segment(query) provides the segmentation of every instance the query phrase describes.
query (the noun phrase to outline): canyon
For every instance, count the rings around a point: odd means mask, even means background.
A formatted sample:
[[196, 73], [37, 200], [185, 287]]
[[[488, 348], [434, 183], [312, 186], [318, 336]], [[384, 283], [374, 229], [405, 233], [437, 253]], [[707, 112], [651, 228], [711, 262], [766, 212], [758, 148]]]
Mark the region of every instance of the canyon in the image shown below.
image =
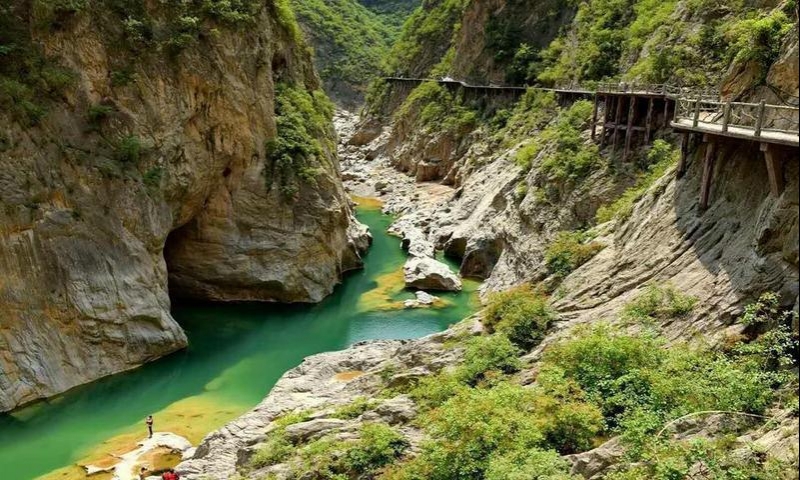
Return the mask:
[[[357, 326], [368, 315], [371, 329], [303, 352], [303, 363], [270, 380], [268, 396], [218, 423], [173, 465], [184, 479], [349, 479], [418, 480], [728, 478], [728, 472], [746, 470], [754, 478], [790, 478], [798, 465], [797, 362], [800, 174], [796, 147], [684, 131], [673, 125], [681, 101], [693, 103], [696, 126], [707, 90], [731, 118], [731, 104], [760, 108], [758, 125], [785, 125], [796, 134], [799, 67], [796, 5], [784, 1], [723, 7], [704, 1], [560, 2], [426, 0], [414, 12], [407, 2], [327, 5], [337, 16], [320, 24], [318, 4], [240, 2], [125, 5], [108, 2], [44, 11], [16, 1], [6, 13], [26, 26], [18, 34], [41, 51], [41, 79], [58, 69], [70, 80], [41, 94], [46, 111], [31, 122], [37, 82], [20, 75], [20, 87], [9, 89], [14, 71], [2, 71], [0, 129], [0, 411], [7, 411], [138, 366], [187, 347], [186, 325], [175, 320], [176, 305], [263, 302], [256, 308], [279, 316], [284, 304], [318, 304], [319, 336], [326, 316]], [[624, 157], [615, 146], [620, 115], [609, 125], [609, 103], [599, 101], [600, 88], [636, 89], [676, 87], [687, 93], [661, 96], [653, 131], [626, 142]], [[355, 218], [358, 204], [386, 215], [375, 232]], [[357, 41], [340, 36], [347, 22], [358, 22]], [[406, 325], [428, 317], [443, 320], [430, 329]], [[392, 261], [369, 265], [371, 248]], [[475, 289], [481, 305], [466, 305]], [[409, 18], [398, 30], [396, 11]], [[626, 129], [633, 129], [634, 100]]]

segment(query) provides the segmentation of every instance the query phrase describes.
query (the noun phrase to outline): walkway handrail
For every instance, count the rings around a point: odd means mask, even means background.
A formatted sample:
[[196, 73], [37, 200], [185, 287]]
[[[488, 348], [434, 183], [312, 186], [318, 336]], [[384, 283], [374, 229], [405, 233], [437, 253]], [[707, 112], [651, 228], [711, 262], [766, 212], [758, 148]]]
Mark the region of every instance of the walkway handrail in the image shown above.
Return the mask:
[[603, 82], [595, 84], [582, 84], [578, 83], [558, 84], [551, 88], [524, 86], [472, 85], [462, 80], [435, 78], [417, 78], [392, 76], [383, 78], [389, 81], [418, 82], [426, 82], [430, 81], [442, 84], [457, 84], [467, 88], [507, 89], [512, 90], [521, 90], [529, 88], [579, 93], [621, 93], [659, 95], [675, 99], [679, 97], [697, 97], [710, 100], [719, 100], [720, 96], [717, 89], [709, 87], [705, 88], [666, 84], [627, 82]]
[[800, 134], [800, 108], [791, 106], [766, 104], [763, 100], [759, 103], [713, 101], [697, 97], [681, 97], [676, 100], [675, 120], [690, 120], [693, 126], [697, 127], [699, 123], [709, 123], [721, 125], [723, 132], [727, 132], [730, 127], [736, 127], [752, 129], [755, 137], [759, 137], [763, 131], [768, 131], [793, 134]]

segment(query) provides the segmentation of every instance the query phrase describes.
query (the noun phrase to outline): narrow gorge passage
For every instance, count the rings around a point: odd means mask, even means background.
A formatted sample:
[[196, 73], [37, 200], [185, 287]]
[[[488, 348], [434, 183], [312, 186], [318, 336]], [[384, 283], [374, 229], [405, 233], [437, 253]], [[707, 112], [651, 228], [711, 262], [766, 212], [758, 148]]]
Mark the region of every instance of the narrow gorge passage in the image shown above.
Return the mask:
[[[434, 309], [399, 310], [375, 300], [374, 292], [383, 279], [400, 269], [405, 259], [399, 240], [385, 233], [392, 217], [381, 214], [378, 206], [359, 207], [358, 219], [370, 227], [374, 240], [365, 260], [365, 268], [348, 275], [331, 296], [315, 305], [239, 304], [174, 304], [172, 313], [187, 333], [190, 342], [188, 349], [129, 372], [104, 379], [0, 417], [0, 471], [4, 480], [28, 480], [38, 477], [66, 479], [84, 478], [83, 469], [77, 465], [108, 457], [109, 452], [129, 450], [144, 435], [143, 418], [154, 413], [157, 431], [171, 430], [197, 444], [204, 435], [240, 415], [258, 403], [285, 371], [299, 364], [305, 356], [325, 351], [342, 349], [355, 342], [371, 339], [392, 339], [415, 338], [441, 330], [468, 315], [472, 309], [471, 294], [476, 285], [468, 283], [460, 294], [440, 294], [448, 306]], [[410, 292], [394, 293], [395, 301], [413, 297]]]

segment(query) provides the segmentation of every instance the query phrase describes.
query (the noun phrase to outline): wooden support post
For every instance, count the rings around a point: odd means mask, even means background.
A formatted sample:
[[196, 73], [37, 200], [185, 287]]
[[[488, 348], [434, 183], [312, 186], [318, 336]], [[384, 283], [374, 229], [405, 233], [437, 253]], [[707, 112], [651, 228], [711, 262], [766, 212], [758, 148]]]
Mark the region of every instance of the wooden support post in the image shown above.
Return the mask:
[[619, 125], [621, 120], [622, 110], [622, 99], [625, 97], [618, 95], [616, 99], [616, 109], [614, 125], [614, 130], [612, 138], [612, 155], [615, 153], [618, 139], [619, 129]]
[[693, 123], [693, 127], [698, 127], [700, 108], [700, 99], [698, 98], [695, 102], [694, 110]]
[[630, 150], [631, 143], [633, 134], [632, 129], [636, 112], [635, 108], [637, 97], [632, 95], [629, 101], [629, 108], [626, 129], [626, 133], [623, 157], [623, 161], [627, 160]]
[[651, 132], [652, 126], [652, 121], [654, 102], [654, 100], [651, 96], [649, 99], [646, 120], [646, 125], [645, 136], [644, 140], [645, 144], [649, 144]]
[[603, 122], [602, 126], [601, 133], [600, 145], [601, 149], [605, 146], [606, 140], [606, 130], [607, 130], [606, 126], [609, 120], [610, 96], [605, 94], [604, 99], [604, 103]]
[[688, 157], [689, 144], [691, 133], [686, 132], [682, 134], [680, 156], [679, 162], [676, 171], [676, 175], [679, 179], [684, 175], [686, 168]]
[[765, 100], [762, 99], [759, 104], [755, 128], [754, 136], [760, 138], [765, 114]]
[[593, 109], [592, 118], [591, 139], [595, 141], [596, 133], [597, 122], [598, 110], [598, 100], [597, 95], [594, 96]]
[[707, 137], [704, 137], [705, 146], [705, 153], [699, 205], [701, 210], [705, 210], [708, 206], [710, 196], [710, 192], [713, 178], [713, 173], [716, 154], [716, 144]]
[[771, 193], [776, 198], [780, 196], [784, 189], [784, 184], [782, 164], [775, 153], [773, 148], [768, 143], [760, 143], [760, 150], [763, 152], [766, 164]]
[[[670, 118], [669, 113], [669, 98], [665, 97], [664, 98], [664, 110], [663, 127], [665, 128], [669, 126], [669, 122]], [[677, 106], [676, 109], [677, 111]]]
[[723, 115], [722, 132], [726, 132], [728, 131], [731, 114], [731, 103], [732, 102], [728, 101], [724, 104]]

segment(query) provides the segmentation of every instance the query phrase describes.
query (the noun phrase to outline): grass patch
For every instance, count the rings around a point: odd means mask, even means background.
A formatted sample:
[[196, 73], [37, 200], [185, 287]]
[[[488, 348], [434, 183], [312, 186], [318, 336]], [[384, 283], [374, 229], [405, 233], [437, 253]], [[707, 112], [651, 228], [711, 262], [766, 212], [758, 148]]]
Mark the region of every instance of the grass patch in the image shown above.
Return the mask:
[[694, 309], [698, 298], [682, 294], [670, 285], [662, 286], [651, 284], [646, 287], [644, 291], [624, 306], [622, 312], [623, 319], [630, 322], [646, 325], [651, 325], [657, 322], [678, 318], [688, 315]]

